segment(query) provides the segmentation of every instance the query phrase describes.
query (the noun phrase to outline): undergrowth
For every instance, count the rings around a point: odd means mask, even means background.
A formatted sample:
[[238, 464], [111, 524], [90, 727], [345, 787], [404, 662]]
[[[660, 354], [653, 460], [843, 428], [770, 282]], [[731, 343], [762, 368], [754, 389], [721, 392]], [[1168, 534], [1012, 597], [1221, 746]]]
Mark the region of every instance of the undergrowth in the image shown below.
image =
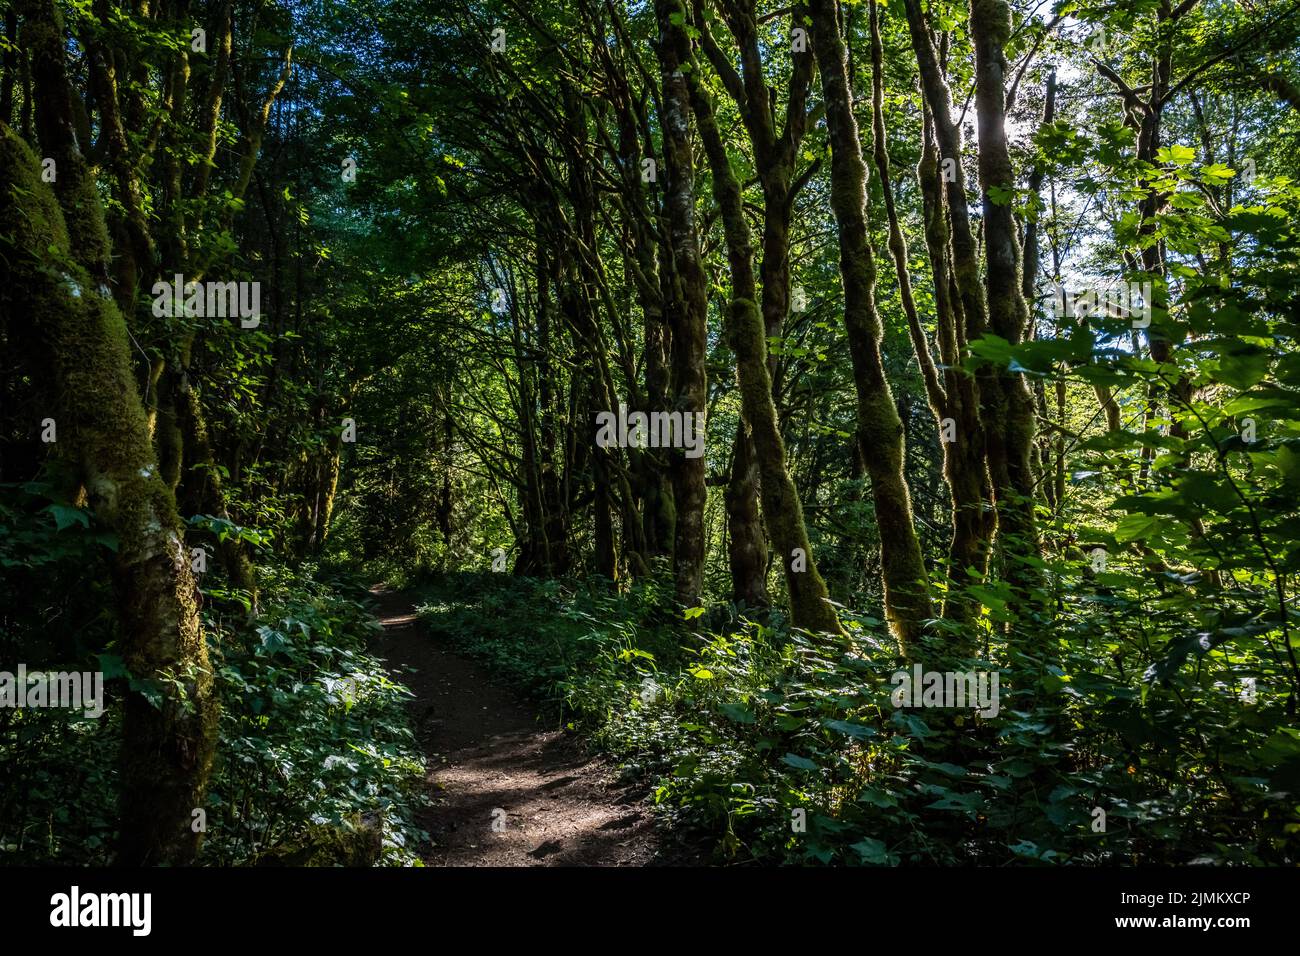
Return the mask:
[[1073, 634], [1036, 657], [1014, 650], [1016, 631], [986, 620], [980, 658], [932, 655], [926, 669], [1000, 672], [1001, 704], [998, 715], [893, 706], [891, 675], [908, 665], [874, 619], [849, 615], [849, 642], [791, 631], [781, 623], [733, 622], [726, 609], [664, 617], [665, 596], [652, 584], [618, 596], [599, 586], [484, 574], [456, 576], [428, 586], [421, 616], [430, 627], [548, 705], [551, 715], [617, 758], [627, 773], [651, 784], [656, 802], [673, 822], [707, 837], [719, 860], [840, 864], [964, 864], [1295, 863], [1300, 737], [1276, 727], [1285, 698], [1269, 692], [1244, 702], [1231, 675], [1266, 652], [1247, 637], [1187, 658], [1179, 642], [1103, 641], [1086, 635], [1128, 612], [1111, 586], [1107, 619], [1073, 617]]
[[[217, 756], [205, 806], [190, 825], [205, 828], [200, 864], [240, 865], [300, 860], [309, 849], [315, 862], [412, 864], [420, 834], [413, 821], [424, 766], [404, 709], [409, 692], [390, 680], [365, 644], [378, 625], [366, 609], [365, 591], [354, 580], [305, 567], [295, 571], [264, 564], [259, 570], [262, 613], [251, 623], [237, 596], [220, 589], [218, 573], [204, 590], [203, 618], [222, 705]], [[123, 668], [107, 567], [115, 544], [88, 512], [75, 511], [52, 497], [48, 487], [33, 483], [0, 495], [0, 598], [0, 670], [14, 672], [20, 660], [30, 670], [103, 672], [105, 713], [95, 719], [76, 709], [0, 707], [0, 864], [103, 865], [112, 861], [117, 839], [118, 759], [122, 733], [122, 701], [126, 693], [157, 693]]]

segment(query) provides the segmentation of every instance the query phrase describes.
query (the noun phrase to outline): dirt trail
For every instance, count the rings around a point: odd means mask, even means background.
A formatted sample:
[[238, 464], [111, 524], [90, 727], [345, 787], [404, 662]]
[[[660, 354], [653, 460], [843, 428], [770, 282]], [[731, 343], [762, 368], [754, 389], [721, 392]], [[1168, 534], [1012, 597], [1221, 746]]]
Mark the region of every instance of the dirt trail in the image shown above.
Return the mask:
[[581, 743], [559, 731], [539, 729], [534, 709], [507, 690], [492, 683], [484, 667], [453, 652], [423, 627], [416, 616], [410, 595], [375, 588], [383, 632], [376, 640], [376, 651], [389, 662], [392, 678], [408, 686], [417, 697], [410, 705], [417, 736], [428, 758], [427, 784], [433, 806], [419, 817], [432, 842], [422, 851], [427, 866], [536, 866], [559, 865], [644, 866], [655, 862], [659, 849], [652, 816], [639, 795], [617, 785], [607, 764], [584, 754]]

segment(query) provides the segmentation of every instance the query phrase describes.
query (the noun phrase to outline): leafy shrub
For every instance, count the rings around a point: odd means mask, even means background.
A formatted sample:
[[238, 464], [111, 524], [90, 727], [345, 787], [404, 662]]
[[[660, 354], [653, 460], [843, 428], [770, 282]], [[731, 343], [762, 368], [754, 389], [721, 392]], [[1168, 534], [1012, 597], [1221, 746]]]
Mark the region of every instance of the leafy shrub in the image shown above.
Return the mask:
[[412, 821], [424, 765], [403, 705], [411, 693], [388, 678], [380, 661], [366, 652], [366, 641], [379, 625], [358, 600], [345, 599], [332, 587], [300, 578], [273, 582], [264, 592], [265, 608], [256, 627], [219, 630], [220, 661], [216, 664], [223, 707], [219, 763], [209, 792], [209, 836], [202, 855], [205, 862], [225, 864], [247, 861], [316, 827], [331, 826], [347, 832], [358, 812], [381, 814], [386, 862], [413, 863], [419, 834]]
[[[413, 863], [419, 834], [412, 821], [424, 767], [403, 706], [410, 693], [387, 678], [381, 662], [365, 650], [376, 625], [354, 581], [263, 566], [262, 615], [250, 625], [239, 602], [228, 600], [217, 572], [205, 592], [204, 618], [223, 704], [217, 762], [209, 790], [203, 864], [250, 864], [271, 851], [332, 826], [343, 836], [360, 815], [380, 815], [384, 863]], [[149, 691], [131, 680], [115, 650], [116, 632], [106, 563], [116, 543], [97, 526], [94, 514], [55, 499], [47, 485], [7, 487], [0, 499], [0, 588], [5, 599], [0, 624], [0, 669], [12, 671], [20, 659], [33, 670], [104, 671], [106, 712], [99, 719], [63, 709], [0, 708], [0, 864], [101, 865], [110, 861], [116, 841], [118, 753], [121, 742], [121, 700], [128, 688]]]
[[615, 596], [596, 588], [493, 576], [459, 577], [433, 589], [423, 618], [463, 648], [563, 710], [568, 722], [654, 787], [655, 799], [677, 823], [710, 834], [719, 856], [767, 861], [849, 864], [1294, 863], [1300, 736], [1285, 727], [1285, 681], [1245, 702], [1232, 675], [1259, 671], [1268, 653], [1259, 635], [1204, 647], [1148, 634], [1116, 639], [1144, 610], [1138, 574], [1123, 592], [1112, 578], [1085, 581], [1076, 569], [1052, 568], [1069, 599], [1056, 621], [1050, 662], [1015, 650], [1024, 635], [982, 621], [986, 659], [936, 658], [926, 669], [999, 670], [1002, 705], [997, 717], [893, 707], [888, 676], [906, 665], [870, 617], [857, 619], [849, 643], [752, 623], [720, 632], [688, 629], [705, 618], [695, 613], [674, 626], [656, 619], [656, 588]]

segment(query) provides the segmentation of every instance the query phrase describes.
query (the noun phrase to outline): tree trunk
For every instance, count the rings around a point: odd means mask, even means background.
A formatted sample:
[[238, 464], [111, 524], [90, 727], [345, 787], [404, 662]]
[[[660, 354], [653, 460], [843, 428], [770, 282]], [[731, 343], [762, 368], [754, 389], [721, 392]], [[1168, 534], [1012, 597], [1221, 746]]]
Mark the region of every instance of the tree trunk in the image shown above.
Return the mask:
[[[50, 189], [40, 181], [38, 160], [6, 125], [0, 128], [0, 219], [16, 230], [7, 295], [35, 320], [59, 399], [55, 414], [62, 451], [78, 467], [93, 510], [119, 537], [114, 571], [121, 599], [122, 655], [131, 674], [159, 692], [157, 705], [138, 692], [126, 698], [122, 751], [120, 862], [132, 865], [192, 863], [202, 836], [191, 829], [192, 810], [202, 807], [216, 743], [218, 708], [205, 638], [198, 616], [199, 600], [172, 493], [159, 474], [132, 369], [125, 320], [95, 275], [72, 263], [71, 235], [103, 230], [103, 214], [90, 182], [67, 184], [69, 192], [92, 200], [67, 212], [86, 221], [71, 234]], [[29, 47], [37, 60], [62, 54], [57, 27], [49, 24], [47, 37]]]
[[[732, 296], [727, 315], [727, 334], [736, 357], [743, 412], [750, 427], [758, 466], [763, 515], [769, 537], [782, 562], [790, 598], [792, 622], [798, 627], [838, 634], [843, 633], [814, 560], [797, 491], [787, 469], [769, 378], [765, 326], [758, 306], [749, 228], [744, 213], [739, 183], [731, 167], [708, 96], [698, 79], [698, 65], [692, 62], [687, 77], [692, 106], [712, 172], [714, 195], [721, 209], [732, 280]], [[689, 42], [684, 26], [671, 27], [666, 41], [676, 45], [681, 63], [690, 62]]]
[[[970, 598], [966, 588], [982, 582], [987, 572], [993, 518], [984, 453], [983, 427], [980, 416], [979, 387], [976, 377], [962, 367], [966, 352], [966, 337], [960, 297], [950, 269], [950, 236], [937, 145], [928, 108], [923, 109], [923, 151], [917, 173], [923, 200], [926, 243], [931, 264], [938, 326], [937, 337], [943, 373], [945, 423], [941, 421], [941, 442], [944, 454], [944, 473], [951, 494], [953, 531], [948, 551], [948, 586], [942, 616], [964, 623], [972, 622], [979, 609], [979, 602]], [[946, 424], [952, 432], [944, 434]]]
[[767, 607], [771, 604], [766, 585], [768, 546], [759, 509], [759, 490], [760, 480], [756, 454], [743, 417], [738, 423], [733, 444], [731, 471], [726, 495], [729, 535], [729, 563], [733, 588], [732, 600], [750, 607]]
[[[784, 128], [778, 131], [777, 98], [769, 86], [754, 0], [726, 4], [723, 14], [739, 52], [740, 73], [714, 40], [702, 0], [694, 0], [695, 22], [702, 49], [717, 72], [743, 120], [752, 147], [763, 196], [763, 215], [760, 306], [767, 339], [779, 336], [791, 305], [789, 238], [796, 164], [807, 121], [806, 100], [815, 63], [809, 49], [792, 49]], [[730, 542], [734, 593], [741, 594], [765, 588], [765, 581], [755, 581], [755, 575], [766, 572], [766, 547], [760, 517], [761, 482], [756, 472], [757, 458], [751, 437], [741, 438], [748, 446], [734, 458], [748, 462], [751, 473], [739, 477], [734, 471], [728, 490], [728, 514], [733, 518]], [[780, 390], [776, 357], [769, 353], [766, 361], [775, 404]], [[789, 11], [793, 24], [805, 22], [807, 6], [796, 2]], [[756, 554], [765, 555], [761, 568], [753, 559]], [[747, 419], [740, 429], [749, 434]]]
[[837, 20], [835, 0], [816, 0], [812, 7], [815, 52], [821, 76], [832, 155], [831, 203], [839, 231], [840, 263], [845, 295], [845, 320], [858, 399], [858, 432], [871, 481], [874, 506], [880, 536], [885, 615], [895, 636], [905, 653], [922, 636], [926, 620], [932, 616], [927, 575], [914, 525], [909, 490], [903, 473], [904, 443], [902, 424], [884, 372], [879, 346], [882, 330], [874, 299], [875, 264], [869, 241], [866, 200], [867, 169], [861, 152], [857, 122], [852, 110], [844, 45]]
[[[665, 191], [673, 269], [671, 292], [665, 303], [671, 334], [671, 359], [675, 394], [674, 409], [684, 415], [704, 414], [707, 405], [707, 281], [702, 265], [695, 219], [694, 164], [689, 136], [690, 115], [689, 94], [678, 47], [668, 39], [675, 30], [669, 18], [675, 13], [685, 17], [685, 10], [671, 0], [654, 0], [660, 40], [656, 47], [662, 77]], [[675, 594], [679, 605], [697, 606], [702, 592], [705, 551], [704, 507], [707, 502], [705, 456], [689, 458], [678, 449], [672, 452], [675, 517], [674, 542]]]
[[[975, 101], [978, 127], [978, 164], [982, 198], [989, 330], [1015, 346], [1023, 340], [1029, 314], [1021, 279], [1022, 256], [1011, 201], [1016, 186], [1007, 143], [1005, 116], [1005, 60], [1003, 49], [1011, 30], [1010, 12], [1006, 0], [972, 0], [970, 22], [975, 55], [976, 79]], [[999, 369], [995, 388], [982, 391], [987, 413], [983, 416], [990, 474], [994, 484], [998, 512], [999, 540], [1007, 563], [1006, 576], [1025, 598], [1041, 581], [1039, 573], [1026, 561], [1040, 555], [1035, 516], [1035, 483], [1032, 462], [1035, 428], [1033, 398], [1022, 375]]]
[[974, 378], [961, 368], [962, 354], [958, 315], [949, 289], [948, 234], [937, 155], [927, 110], [923, 109], [922, 124], [923, 151], [917, 174], [921, 189], [926, 241], [932, 265], [939, 350], [943, 364], [942, 379], [930, 351], [930, 346], [914, 300], [910, 276], [910, 257], [893, 198], [884, 110], [884, 66], [878, 7], [873, 4], [870, 11], [873, 88], [873, 152], [889, 224], [889, 244], [909, 333], [941, 440], [944, 473], [951, 495], [953, 531], [948, 555], [948, 587], [942, 612], [944, 617], [968, 624], [978, 611], [978, 603], [969, 599], [965, 588], [983, 578], [987, 565], [987, 523], [982, 492], [984, 482], [983, 435], [978, 413], [978, 392]]

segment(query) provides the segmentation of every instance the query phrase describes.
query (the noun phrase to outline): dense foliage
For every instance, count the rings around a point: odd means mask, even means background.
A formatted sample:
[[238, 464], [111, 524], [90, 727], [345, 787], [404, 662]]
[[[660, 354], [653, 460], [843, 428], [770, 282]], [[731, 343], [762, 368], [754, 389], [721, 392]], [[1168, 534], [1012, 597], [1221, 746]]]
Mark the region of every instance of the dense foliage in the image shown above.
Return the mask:
[[[424, 762], [404, 705], [410, 696], [377, 658], [366, 587], [381, 581], [420, 592], [429, 631], [536, 694], [544, 713], [611, 754], [681, 829], [721, 859], [845, 864], [1296, 863], [1300, 827], [1300, 348], [1300, 3], [1295, 0], [637, 0], [157, 0], [12, 0], [0, 45], [0, 667], [103, 673], [108, 712], [0, 707], [0, 862], [418, 863]], [[999, 677], [996, 709], [897, 699], [895, 674], [912, 671]], [[602, 414], [677, 419], [655, 442], [601, 439]], [[172, 284], [206, 283], [204, 308], [174, 308]]]
[[[698, 627], [686, 638], [660, 614], [661, 601], [651, 586], [620, 597], [598, 588], [567, 588], [550, 581], [481, 577], [432, 588], [422, 614], [434, 632], [538, 696], [550, 718], [582, 731], [618, 758], [630, 778], [647, 783], [670, 818], [724, 859], [857, 864], [1156, 863], [1276, 863], [1289, 861], [1296, 827], [1286, 795], [1295, 785], [1294, 734], [1276, 724], [1277, 700], [1243, 708], [1236, 677], [1249, 671], [1263, 644], [1204, 661], [1173, 683], [1143, 683], [1143, 668], [1181, 663], [1187, 649], [1106, 640], [1079, 627], [1077, 646], [1041, 675], [1036, 661], [996, 650], [1007, 685], [999, 720], [962, 717], [946, 720], [893, 708], [882, 674], [905, 666], [893, 648], [871, 637], [878, 621], [855, 618], [856, 649], [779, 626]], [[1120, 600], [1111, 604], [1136, 617], [1137, 601]], [[1097, 807], [1105, 811], [1106, 832], [1096, 832]], [[1098, 603], [1090, 594], [1079, 601], [1078, 611]]]
[[[222, 702], [221, 749], [213, 774], [202, 823], [207, 834], [200, 863], [233, 865], [318, 862], [328, 864], [411, 863], [421, 836], [414, 823], [423, 765], [403, 707], [408, 696], [366, 647], [375, 627], [364, 591], [353, 579], [265, 572], [261, 624], [249, 625], [242, 614], [207, 613], [203, 623], [219, 651], [215, 658]], [[113, 596], [102, 587], [79, 593], [71, 584], [56, 606], [38, 606], [34, 617], [9, 616], [9, 636], [51, 634], [46, 622], [66, 617], [75, 623], [76, 645], [50, 648], [46, 660], [105, 674], [107, 713], [98, 718], [56, 710], [0, 710], [0, 769], [7, 784], [0, 793], [0, 852], [5, 863], [101, 864], [117, 840], [116, 784], [123, 727], [118, 702], [126, 693], [159, 694], [158, 688], [127, 673], [117, 649], [110, 618], [101, 609]], [[0, 561], [6, 569], [7, 607], [20, 606], [41, 580], [77, 580], [104, 561], [105, 533], [75, 521], [61, 530], [37, 496], [24, 514], [6, 512], [7, 535], [0, 549]], [[7, 646], [6, 658], [34, 652], [28, 647]]]

